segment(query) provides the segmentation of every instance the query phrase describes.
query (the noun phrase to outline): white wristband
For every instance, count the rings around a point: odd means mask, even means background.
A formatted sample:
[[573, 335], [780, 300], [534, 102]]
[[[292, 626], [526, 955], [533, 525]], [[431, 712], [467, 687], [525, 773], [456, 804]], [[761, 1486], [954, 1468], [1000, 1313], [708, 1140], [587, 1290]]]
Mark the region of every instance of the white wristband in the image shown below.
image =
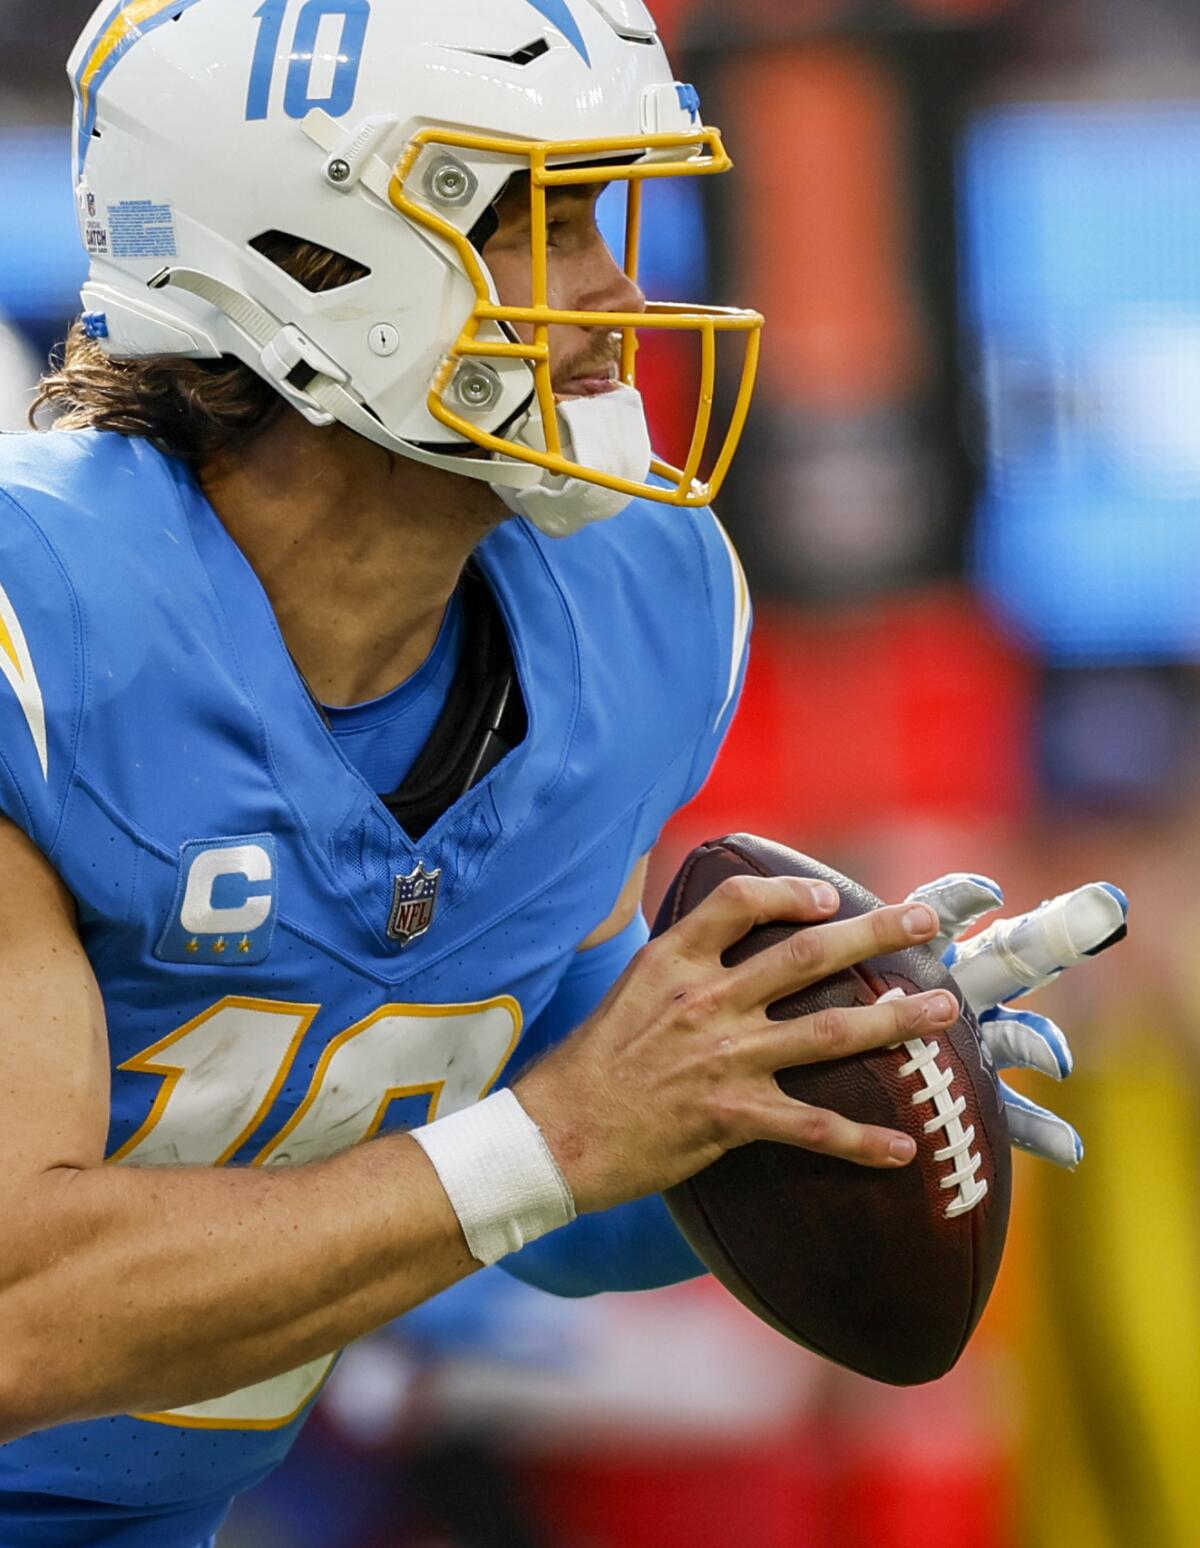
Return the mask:
[[417, 1130], [412, 1135], [432, 1163], [458, 1217], [473, 1258], [487, 1266], [577, 1218], [572, 1193], [542, 1133], [511, 1090], [504, 1089], [476, 1105]]

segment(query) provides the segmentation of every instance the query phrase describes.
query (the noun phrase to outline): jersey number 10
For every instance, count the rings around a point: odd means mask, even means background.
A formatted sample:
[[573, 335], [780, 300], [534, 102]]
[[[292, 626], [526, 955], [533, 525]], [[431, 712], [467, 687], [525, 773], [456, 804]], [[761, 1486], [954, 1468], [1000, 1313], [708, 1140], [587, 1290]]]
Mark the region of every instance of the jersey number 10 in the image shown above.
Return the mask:
[[[305, 1096], [279, 1131], [252, 1156], [251, 1166], [295, 1165], [318, 1160], [376, 1136], [387, 1117], [412, 1127], [475, 1104], [494, 1086], [515, 1050], [523, 1022], [519, 1004], [508, 996], [477, 1004], [445, 1006], [386, 1005], [329, 1041], [316, 1065]], [[266, 1125], [320, 1006], [229, 997], [121, 1066], [121, 1070], [164, 1077], [149, 1117], [109, 1161], [133, 1165], [225, 1165]], [[202, 1428], [275, 1429], [290, 1423], [314, 1396], [335, 1362], [331, 1355], [240, 1392], [173, 1412], [136, 1416], [156, 1422]]]

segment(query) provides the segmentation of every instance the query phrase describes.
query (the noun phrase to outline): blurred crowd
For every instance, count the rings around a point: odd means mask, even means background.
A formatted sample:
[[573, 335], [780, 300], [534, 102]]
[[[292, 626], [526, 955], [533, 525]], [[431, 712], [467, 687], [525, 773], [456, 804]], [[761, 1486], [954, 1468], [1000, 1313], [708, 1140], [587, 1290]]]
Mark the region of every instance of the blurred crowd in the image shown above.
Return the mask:
[[[759, 306], [769, 319], [763, 390], [723, 515], [746, 558], [760, 603], [745, 707], [713, 783], [671, 831], [655, 866], [659, 892], [690, 845], [719, 831], [758, 830], [816, 854], [893, 898], [948, 869], [995, 874], [1017, 910], [1093, 877], [1117, 882], [1132, 896], [1131, 940], [1045, 999], [1075, 1041], [1078, 1072], [1055, 1100], [1084, 1133], [1089, 1155], [1074, 1177], [1019, 1161], [1014, 1236], [998, 1294], [975, 1346], [947, 1381], [912, 1393], [878, 1389], [784, 1346], [711, 1284], [606, 1301], [558, 1302], [489, 1272], [346, 1354], [291, 1464], [237, 1508], [225, 1548], [921, 1548], [1194, 1548], [1200, 1537], [1191, 1452], [1200, 1424], [1200, 1123], [1200, 910], [1191, 867], [1200, 842], [1200, 183], [1200, 10], [1179, 0], [659, 0], [659, 19], [739, 163], [736, 178], [687, 205], [650, 207], [646, 279], [653, 293]], [[41, 364], [70, 317], [82, 265], [74, 244], [63, 62], [90, 4], [0, 0], [0, 430], [19, 427]], [[669, 450], [695, 363], [665, 336], [645, 347], [645, 379], [659, 388], [656, 434]]]

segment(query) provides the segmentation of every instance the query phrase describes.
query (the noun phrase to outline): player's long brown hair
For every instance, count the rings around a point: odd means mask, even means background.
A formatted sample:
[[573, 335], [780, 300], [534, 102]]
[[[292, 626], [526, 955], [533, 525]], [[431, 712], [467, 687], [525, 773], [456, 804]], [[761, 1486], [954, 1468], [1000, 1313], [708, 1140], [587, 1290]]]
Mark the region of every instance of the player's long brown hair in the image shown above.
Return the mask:
[[[38, 424], [46, 410], [54, 428], [64, 430], [99, 429], [149, 439], [169, 454], [197, 467], [268, 427], [286, 407], [285, 401], [261, 378], [234, 357], [206, 361], [163, 355], [114, 361], [77, 321], [41, 382], [29, 419]], [[311, 291], [321, 292], [347, 285], [370, 272], [354, 260], [282, 233], [272, 232], [254, 242], [255, 248]]]

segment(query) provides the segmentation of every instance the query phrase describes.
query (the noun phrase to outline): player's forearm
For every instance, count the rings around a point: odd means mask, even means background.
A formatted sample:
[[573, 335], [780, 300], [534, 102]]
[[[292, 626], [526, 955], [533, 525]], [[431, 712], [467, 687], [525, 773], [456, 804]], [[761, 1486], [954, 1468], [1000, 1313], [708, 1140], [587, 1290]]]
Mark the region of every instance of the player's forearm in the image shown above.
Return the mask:
[[60, 1422], [121, 1412], [170, 1410], [255, 1384], [325, 1355], [455, 1283], [476, 1267], [438, 1178], [414, 1141], [391, 1137], [360, 1147], [334, 1160], [291, 1171], [107, 1168], [49, 1173], [32, 1186], [18, 1213], [10, 1208], [0, 1271], [0, 1427], [3, 1438]]

